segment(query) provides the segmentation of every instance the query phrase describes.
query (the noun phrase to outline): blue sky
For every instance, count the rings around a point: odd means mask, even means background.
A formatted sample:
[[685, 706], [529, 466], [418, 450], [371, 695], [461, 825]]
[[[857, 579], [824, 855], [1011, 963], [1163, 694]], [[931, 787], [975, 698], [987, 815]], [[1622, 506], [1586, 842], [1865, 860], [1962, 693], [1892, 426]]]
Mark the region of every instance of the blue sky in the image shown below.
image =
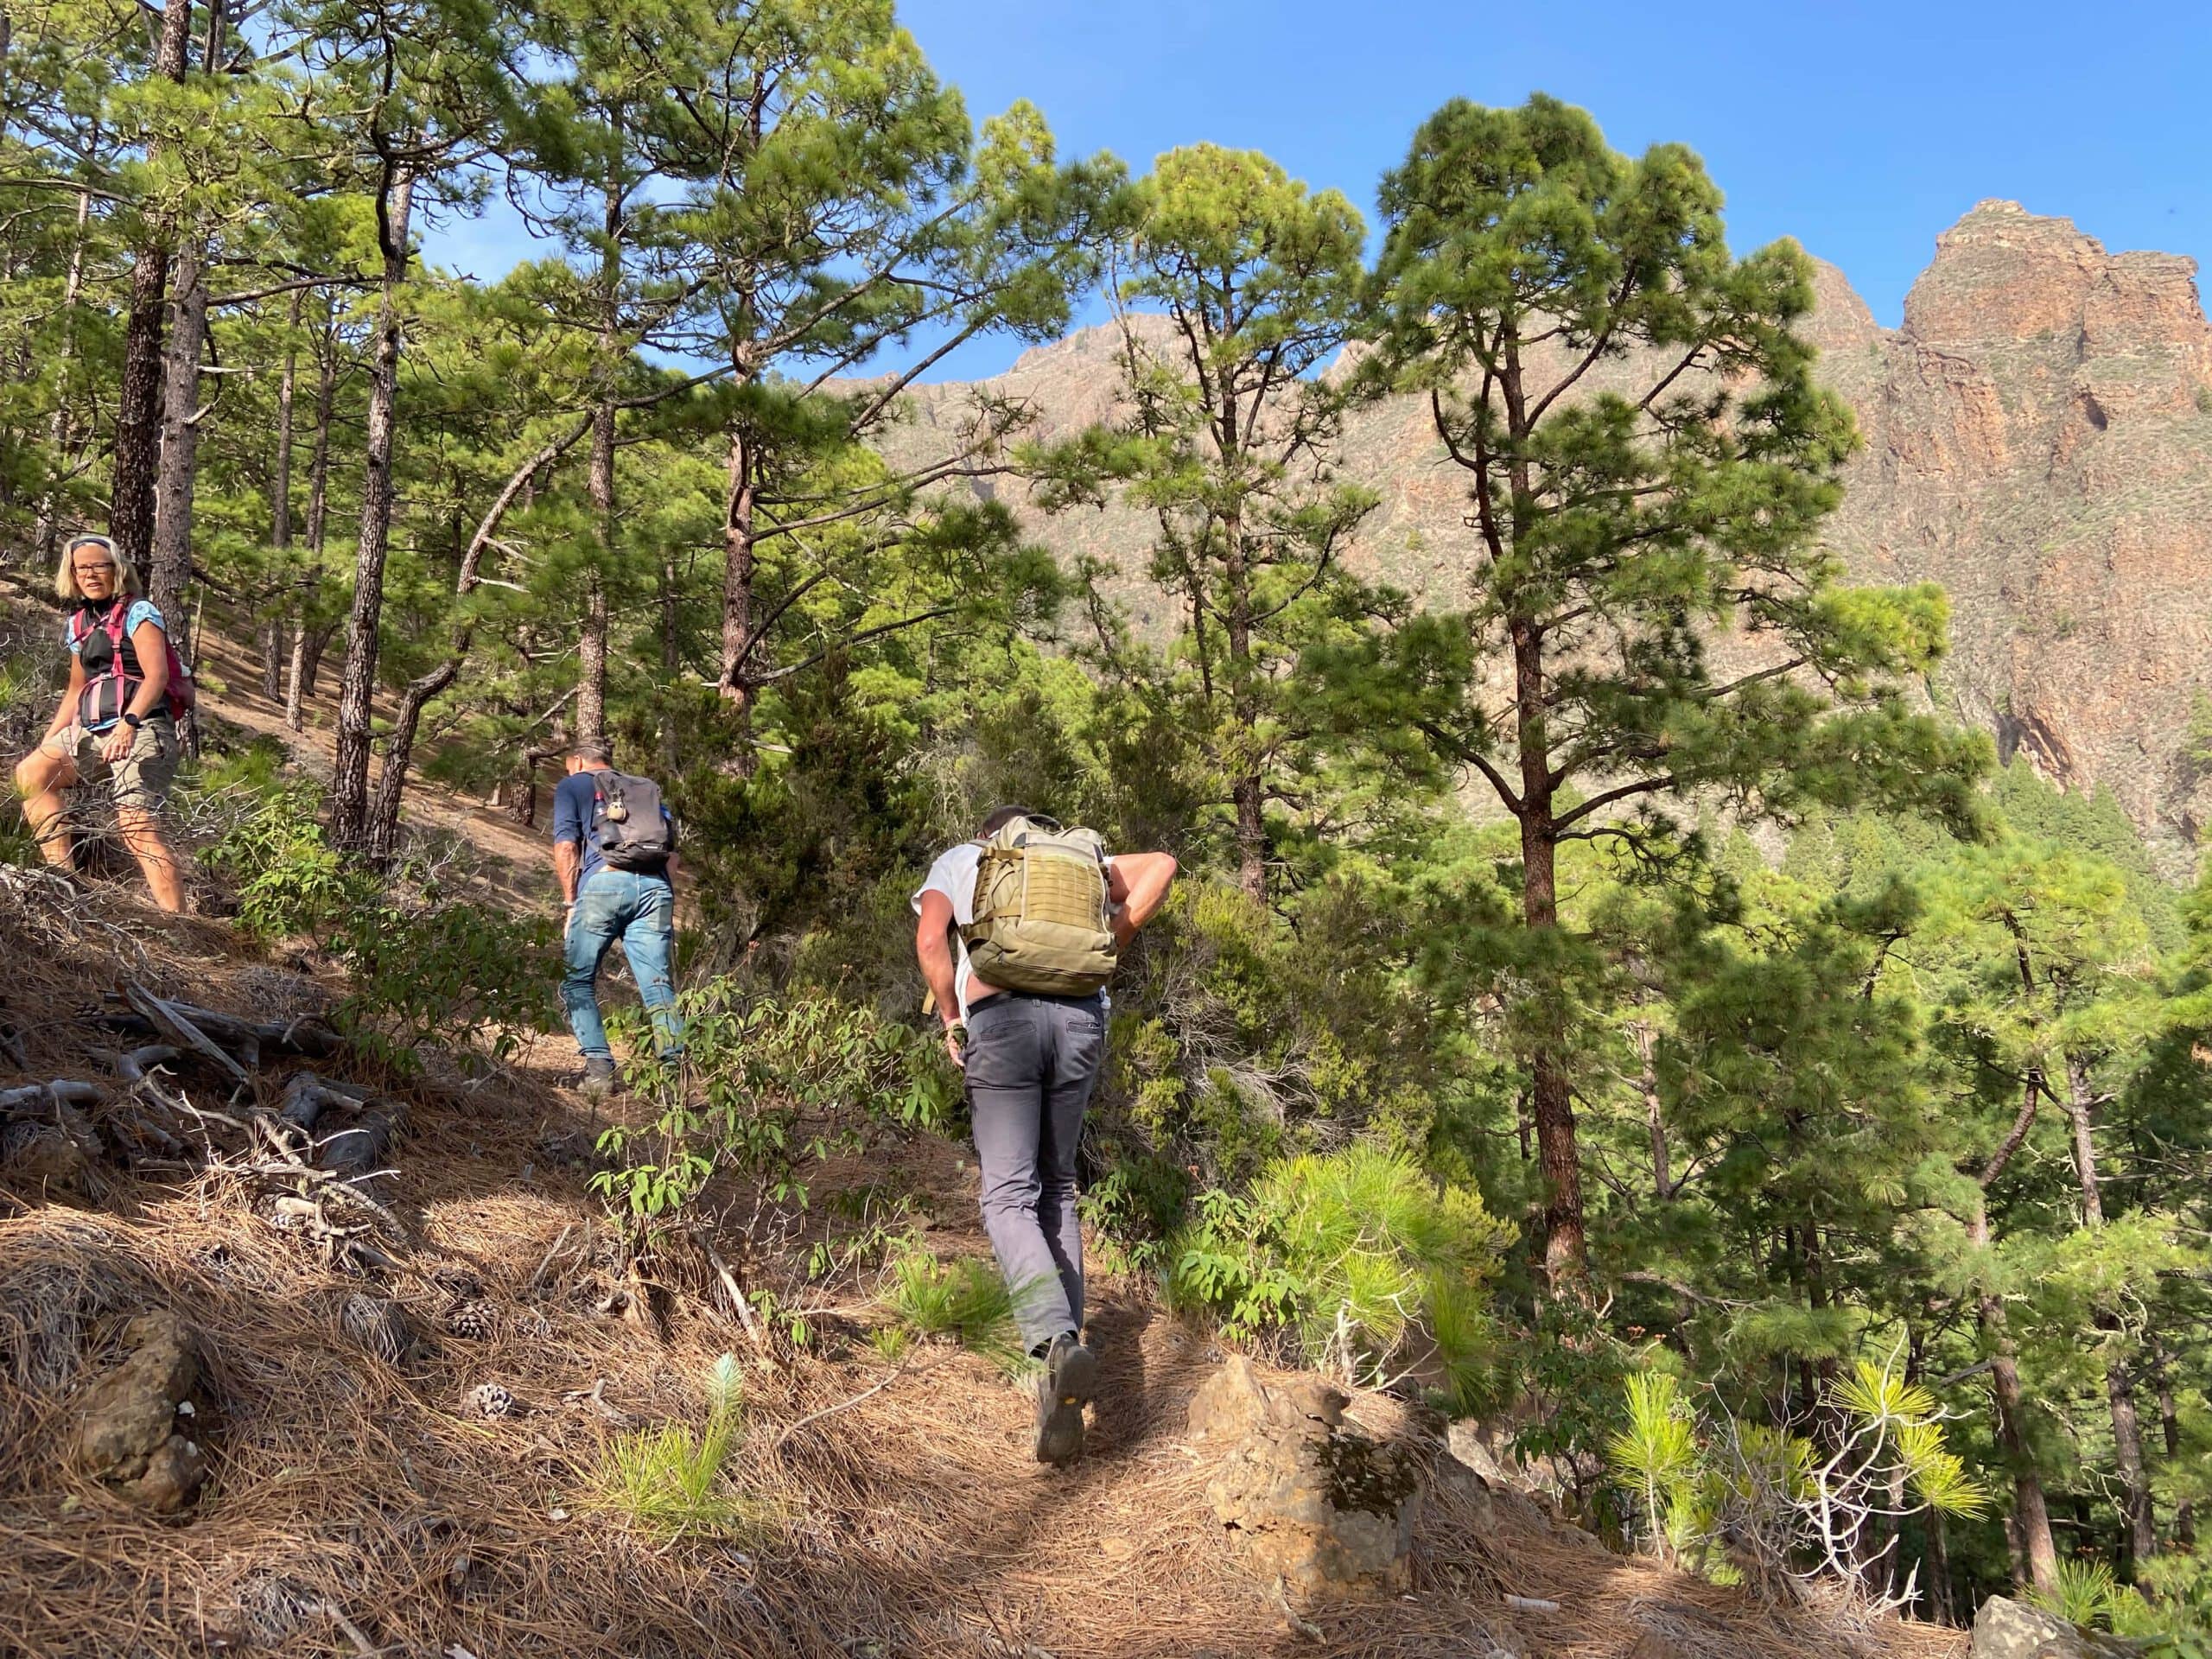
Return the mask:
[[[2110, 247], [2212, 255], [2212, 171], [2204, 113], [2212, 92], [2212, 8], [2197, 0], [2093, 6], [1923, 0], [1923, 3], [1637, 3], [1624, 0], [901, 0], [900, 15], [941, 75], [962, 87], [978, 118], [1025, 96], [1041, 106], [1067, 155], [1107, 148], [1140, 171], [1161, 150], [1198, 140], [1264, 149], [1308, 184], [1339, 188], [1371, 216], [1376, 178], [1400, 158], [1417, 122], [1449, 96], [1510, 105], [1539, 88], [1591, 110], [1618, 149], [1681, 140], [1700, 151], [1728, 196], [1731, 243], [1743, 250], [1788, 233], [1842, 268], [1884, 322], [1893, 324], [1939, 233], [1982, 197], [2012, 197], [2034, 212], [2066, 216]], [[433, 257], [490, 277], [524, 251], [512, 231], [492, 224], [453, 227], [432, 242]], [[940, 378], [965, 378], [1001, 369], [1020, 347], [980, 341], [948, 363]]]

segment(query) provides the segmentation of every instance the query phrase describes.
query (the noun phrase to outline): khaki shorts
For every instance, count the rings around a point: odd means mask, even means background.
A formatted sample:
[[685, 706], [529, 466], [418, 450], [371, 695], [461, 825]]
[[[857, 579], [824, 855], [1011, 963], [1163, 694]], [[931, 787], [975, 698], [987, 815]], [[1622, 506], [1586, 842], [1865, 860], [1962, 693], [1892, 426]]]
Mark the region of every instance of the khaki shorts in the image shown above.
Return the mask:
[[118, 807], [155, 813], [162, 810], [174, 781], [180, 757], [180, 741], [173, 721], [165, 714], [146, 717], [136, 734], [130, 753], [111, 769], [100, 751], [109, 734], [92, 732], [74, 723], [41, 745], [47, 752], [73, 759], [79, 785], [110, 781], [111, 799]]

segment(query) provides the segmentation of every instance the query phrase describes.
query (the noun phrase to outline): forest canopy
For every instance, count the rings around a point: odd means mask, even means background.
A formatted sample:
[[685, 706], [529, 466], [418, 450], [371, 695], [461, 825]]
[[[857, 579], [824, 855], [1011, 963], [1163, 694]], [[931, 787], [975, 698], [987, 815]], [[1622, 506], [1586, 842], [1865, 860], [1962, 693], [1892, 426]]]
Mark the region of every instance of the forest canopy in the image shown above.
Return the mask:
[[[531, 815], [550, 756], [597, 736], [665, 781], [697, 895], [685, 965], [909, 1020], [918, 996], [905, 899], [935, 851], [1008, 799], [1179, 859], [1188, 878], [1117, 980], [1084, 1211], [1097, 1236], [1195, 1319], [1516, 1427], [1585, 1510], [1702, 1570], [1729, 1573], [1715, 1470], [1770, 1436], [1830, 1452], [1877, 1423], [1893, 1459], [1848, 1552], [1783, 1557], [1951, 1620], [2014, 1581], [2056, 1599], [2096, 1562], [2133, 1587], [2092, 1611], [2148, 1632], [2197, 1597], [2195, 1516], [2210, 1486], [2212, 888], [2171, 886], [2116, 806], [2008, 766], [1941, 698], [1949, 605], [1940, 588], [1859, 585], [1821, 537], [1859, 436], [1806, 339], [1812, 268], [1794, 242], [1732, 251], [1718, 183], [1682, 145], [1616, 152], [1589, 114], [1540, 94], [1510, 110], [1453, 100], [1418, 124], [1369, 214], [1220, 136], [1148, 162], [1064, 155], [1029, 103], [978, 119], [878, 0], [50, 0], [8, 7], [0, 48], [0, 566], [35, 599], [73, 531], [111, 533], [191, 658], [198, 627], [243, 648], [292, 728], [334, 734], [323, 849], [370, 872], [390, 864], [422, 779]], [[1463, 599], [1416, 602], [1362, 548], [1381, 491], [1343, 441], [1349, 415], [1403, 404], [1465, 512], [1443, 560]], [[981, 386], [917, 422], [916, 393], [968, 341], [1053, 342], [1098, 301], [1110, 312], [1095, 423], [1048, 431], [1024, 399]], [[472, 276], [425, 257], [425, 229], [498, 205], [531, 238], [512, 270]], [[1077, 554], [1075, 529], [1110, 511], [1144, 530], [1135, 559]]]

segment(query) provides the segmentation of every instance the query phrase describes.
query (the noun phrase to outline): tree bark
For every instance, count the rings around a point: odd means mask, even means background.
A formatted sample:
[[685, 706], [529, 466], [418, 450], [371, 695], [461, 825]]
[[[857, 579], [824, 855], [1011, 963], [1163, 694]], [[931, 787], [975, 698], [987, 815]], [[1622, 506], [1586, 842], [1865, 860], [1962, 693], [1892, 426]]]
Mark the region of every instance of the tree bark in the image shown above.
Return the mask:
[[[288, 308], [286, 340], [276, 401], [276, 450], [270, 485], [270, 543], [281, 571], [291, 545], [291, 485], [294, 448], [294, 404], [296, 378], [296, 340], [305, 290], [295, 290]], [[262, 687], [264, 696], [273, 702], [283, 695], [283, 671], [287, 654], [283, 614], [281, 606], [264, 623], [262, 643]]]
[[394, 448], [397, 373], [403, 344], [401, 289], [407, 273], [413, 175], [408, 162], [388, 162], [379, 197], [383, 271], [368, 401], [362, 514], [340, 696], [331, 807], [332, 843], [344, 852], [366, 852], [371, 841], [368, 778], [384, 579], [395, 491], [391, 470]]
[[326, 297], [324, 324], [318, 346], [318, 387], [311, 452], [306, 529], [309, 557], [308, 574], [300, 601], [300, 614], [292, 645], [285, 712], [286, 724], [294, 732], [303, 731], [305, 700], [314, 693], [320, 659], [328, 633], [315, 626], [314, 610], [319, 590], [327, 519], [327, 490], [337, 363], [334, 297]]
[[206, 242], [188, 241], [175, 261], [175, 302], [165, 353], [154, 535], [147, 579], [148, 596], [168, 621], [178, 652], [188, 659], [192, 647], [182, 601], [190, 578], [199, 426], [193, 417], [198, 410], [201, 358], [206, 339], [208, 297], [205, 282]]
[[664, 702], [659, 727], [663, 779], [673, 777], [678, 769], [678, 734], [674, 699], [682, 666], [681, 639], [681, 574], [673, 552], [664, 556], [659, 571], [660, 652], [663, 673], [661, 693]]
[[[2183, 1450], [2171, 1364], [2162, 1347], [2154, 1351], [2157, 1392], [2164, 1448], [2169, 1460], [2178, 1459]], [[2177, 1505], [2174, 1526], [2174, 1542], [2184, 1548], [2192, 1548], [2196, 1542], [2193, 1503], [2184, 1501]]]
[[[1554, 1292], [1587, 1292], [1586, 1219], [1572, 1097], [1560, 1036], [1550, 1030], [1564, 988], [1551, 983], [1535, 1050], [1531, 1057], [1532, 1104], [1546, 1196], [1544, 1273]], [[1522, 843], [1524, 924], [1540, 939], [1557, 931], [1556, 845], [1548, 741], [1544, 714], [1545, 679], [1541, 639], [1532, 621], [1517, 617], [1509, 625], [1514, 655], [1521, 783], [1518, 817]]]
[[604, 187], [600, 302], [602, 309], [596, 349], [598, 398], [594, 410], [588, 473], [588, 491], [593, 521], [594, 563], [587, 575], [584, 615], [580, 639], [576, 731], [580, 741], [604, 741], [608, 642], [607, 579], [613, 567], [616, 537], [616, 379], [620, 360], [620, 315], [622, 270], [623, 188], [620, 156], [622, 127], [619, 112], [613, 124], [616, 144]]
[[740, 741], [729, 764], [740, 778], [752, 778], [758, 766], [751, 741], [753, 626], [757, 547], [754, 537], [754, 518], [758, 481], [754, 474], [754, 456], [746, 432], [741, 426], [731, 431], [728, 469], [720, 690], [735, 717]]
[[396, 854], [404, 790], [423, 708], [457, 678], [461, 661], [450, 657], [429, 673], [410, 683], [404, 691], [386, 737], [385, 759], [376, 798], [369, 850], [372, 859], [387, 861]]
[[[2133, 1560], [2139, 1566], [2157, 1554], [2154, 1511], [2132, 1372], [2120, 1345], [2124, 1330], [2119, 1318], [2110, 1307], [2098, 1306], [2093, 1315], [2095, 1329], [2105, 1334], [2108, 1346], [2105, 1368], [2108, 1404], [2114, 1440], [2116, 1471], [2121, 1486], [2123, 1516], [2126, 1523]], [[2068, 1089], [2062, 1103], [2071, 1127], [2073, 1148], [2085, 1227], [2095, 1233], [2106, 1224], [2093, 1135], [2093, 1097], [2086, 1062], [2070, 1054], [2066, 1062]]]
[[[145, 242], [137, 250], [124, 334], [124, 359], [118, 382], [115, 436], [111, 480], [109, 533], [124, 557], [143, 569], [152, 551], [162, 421], [163, 327], [174, 227], [149, 220]], [[191, 19], [190, 0], [168, 0], [163, 10], [151, 75], [182, 84], [187, 73]], [[156, 141], [148, 159], [159, 159], [160, 147]]]
[[[1991, 1373], [1996, 1438], [2012, 1473], [2015, 1501], [2012, 1521], [2017, 1551], [2014, 1565], [2016, 1584], [2024, 1565], [2026, 1586], [2044, 1596], [2056, 1593], [2057, 1560], [2046, 1498], [2024, 1434], [2024, 1398], [2001, 1296], [1993, 1288], [1983, 1290], [1977, 1301], [1977, 1319], [1992, 1352]], [[1977, 1253], [1986, 1258], [1992, 1249], [1992, 1235], [1987, 1216], [1987, 1192], [2026, 1136], [2035, 1112], [2041, 1080], [2037, 1076], [2025, 1084], [2023, 1104], [2012, 1130], [1980, 1173], [1968, 1234]]]
[[[64, 331], [56, 387], [56, 402], [48, 426], [48, 454], [57, 466], [66, 465], [76, 439], [68, 373], [78, 355], [77, 310], [80, 302], [91, 199], [89, 191], [79, 190], [74, 229], [63, 296]], [[58, 486], [50, 480], [41, 496], [32, 538], [36, 557], [41, 567], [54, 564], [58, 553]]]

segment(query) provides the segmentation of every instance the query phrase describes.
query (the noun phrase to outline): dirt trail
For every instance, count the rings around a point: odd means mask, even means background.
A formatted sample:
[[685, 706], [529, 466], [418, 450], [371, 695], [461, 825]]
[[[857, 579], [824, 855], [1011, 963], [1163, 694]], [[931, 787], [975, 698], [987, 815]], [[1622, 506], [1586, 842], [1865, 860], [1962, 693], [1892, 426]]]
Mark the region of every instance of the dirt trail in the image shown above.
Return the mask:
[[[749, 1343], [702, 1254], [673, 1249], [627, 1272], [615, 1230], [588, 1186], [589, 1147], [603, 1120], [561, 1085], [574, 1049], [549, 1037], [495, 1071], [438, 1060], [429, 1077], [400, 1083], [341, 1061], [320, 1069], [396, 1092], [410, 1110], [384, 1196], [400, 1229], [374, 1236], [393, 1267], [346, 1267], [278, 1225], [274, 1194], [229, 1157], [219, 1128], [183, 1133], [190, 1146], [130, 1169], [116, 1156], [127, 1096], [93, 1110], [111, 1150], [89, 1193], [50, 1194], [0, 1168], [0, 1656], [181, 1656], [234, 1651], [454, 1659], [772, 1656], [799, 1659], [1030, 1659], [1491, 1655], [1773, 1659], [1843, 1652], [1832, 1630], [1603, 1547], [1463, 1478], [1398, 1402], [1363, 1395], [1350, 1414], [1369, 1433], [1414, 1445], [1431, 1474], [1408, 1592], [1292, 1618], [1271, 1587], [1245, 1576], [1203, 1496], [1211, 1464], [1185, 1433], [1187, 1402], [1220, 1363], [1220, 1349], [1156, 1306], [1143, 1284], [1102, 1282], [1095, 1322], [1105, 1376], [1087, 1458], [1066, 1471], [1032, 1461], [1028, 1399], [981, 1357], [925, 1344], [894, 1367], [869, 1345], [871, 1274], [811, 1287], [808, 1350]], [[84, 1073], [88, 1051], [110, 1040], [87, 1014], [123, 978], [244, 1015], [296, 1010], [327, 992], [260, 958], [217, 921], [168, 921], [114, 889], [80, 898], [12, 889], [0, 896], [0, 947], [16, 966], [0, 992], [0, 1085]], [[173, 1307], [203, 1338], [206, 1380], [195, 1427], [209, 1481], [184, 1520], [143, 1515], [70, 1464], [77, 1402], [116, 1361], [125, 1322], [154, 1306]], [[742, 1440], [731, 1470], [752, 1518], [738, 1537], [664, 1543], [605, 1501], [604, 1470], [620, 1435], [664, 1422], [703, 1423], [709, 1370], [726, 1351], [744, 1362]], [[936, 1251], [986, 1255], [966, 1149], [917, 1137], [841, 1173], [850, 1185], [896, 1188]], [[525, 888], [543, 846], [505, 818], [423, 791], [425, 817], [515, 864]], [[396, 1363], [378, 1356], [343, 1313], [359, 1294], [395, 1301], [420, 1340]], [[1864, 1651], [1955, 1659], [1956, 1634], [1890, 1625]], [[791, 1281], [728, 1236], [718, 1245], [753, 1296]], [[236, 690], [216, 701], [222, 718], [285, 737], [278, 712]], [[226, 1090], [188, 1061], [176, 1083], [200, 1109], [220, 1106]], [[644, 1283], [660, 1317], [632, 1320], [609, 1307]], [[512, 1414], [486, 1419], [471, 1396], [487, 1384], [513, 1400]], [[250, 679], [219, 647], [213, 659], [232, 687]], [[316, 733], [295, 747], [327, 766], [327, 741]], [[1510, 1607], [1507, 1594], [1558, 1603], [1554, 1613]], [[816, 1191], [817, 1217], [836, 1207], [835, 1179]], [[258, 1081], [262, 1105], [272, 1105], [282, 1071]]]

